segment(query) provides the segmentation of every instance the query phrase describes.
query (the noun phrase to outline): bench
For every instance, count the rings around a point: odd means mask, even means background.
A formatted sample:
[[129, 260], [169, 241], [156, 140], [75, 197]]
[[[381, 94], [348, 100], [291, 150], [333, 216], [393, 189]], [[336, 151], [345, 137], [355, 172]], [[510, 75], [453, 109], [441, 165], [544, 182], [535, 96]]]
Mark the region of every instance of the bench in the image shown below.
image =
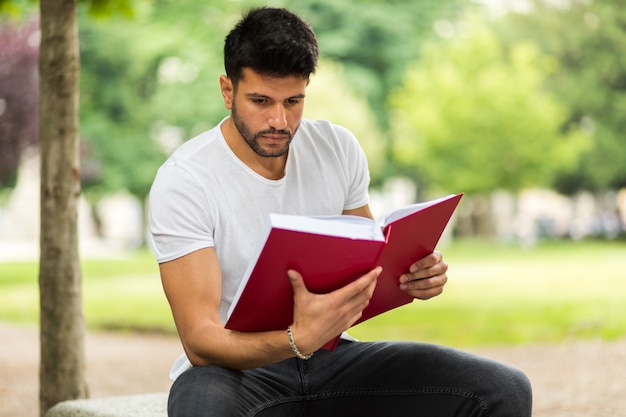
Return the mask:
[[71, 400], [60, 402], [48, 410], [45, 417], [167, 417], [167, 393], [153, 393], [147, 394], [87, 399]]

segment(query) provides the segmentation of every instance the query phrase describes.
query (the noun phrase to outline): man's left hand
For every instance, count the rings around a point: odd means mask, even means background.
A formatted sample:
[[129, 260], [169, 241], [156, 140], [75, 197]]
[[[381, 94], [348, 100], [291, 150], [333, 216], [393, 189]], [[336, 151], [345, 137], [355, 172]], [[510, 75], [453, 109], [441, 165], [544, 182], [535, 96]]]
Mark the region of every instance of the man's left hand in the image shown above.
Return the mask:
[[443, 255], [436, 251], [419, 260], [410, 266], [409, 271], [400, 277], [400, 288], [412, 297], [423, 300], [427, 300], [440, 294], [443, 292], [443, 288], [447, 281], [447, 273], [448, 266], [443, 260]]

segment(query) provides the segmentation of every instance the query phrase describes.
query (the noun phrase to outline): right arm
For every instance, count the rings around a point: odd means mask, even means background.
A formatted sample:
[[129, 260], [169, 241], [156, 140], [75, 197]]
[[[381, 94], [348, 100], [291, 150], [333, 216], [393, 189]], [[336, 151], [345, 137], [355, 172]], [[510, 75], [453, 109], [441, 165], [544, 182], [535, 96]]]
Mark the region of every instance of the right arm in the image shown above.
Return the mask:
[[[278, 331], [246, 333], [225, 329], [219, 314], [222, 275], [218, 259], [214, 248], [204, 248], [171, 261], [160, 264], [160, 272], [164, 290], [171, 307], [177, 329], [187, 356], [193, 365], [217, 365], [237, 369], [246, 369], [263, 366], [295, 356], [289, 345], [286, 329]], [[314, 294], [307, 291], [301, 276], [297, 271], [290, 271], [285, 279], [290, 279], [294, 290], [294, 315], [292, 329], [298, 349], [304, 354], [314, 352], [338, 334], [348, 329], [358, 319], [371, 298], [380, 271], [378, 268], [338, 290], [327, 294]]]

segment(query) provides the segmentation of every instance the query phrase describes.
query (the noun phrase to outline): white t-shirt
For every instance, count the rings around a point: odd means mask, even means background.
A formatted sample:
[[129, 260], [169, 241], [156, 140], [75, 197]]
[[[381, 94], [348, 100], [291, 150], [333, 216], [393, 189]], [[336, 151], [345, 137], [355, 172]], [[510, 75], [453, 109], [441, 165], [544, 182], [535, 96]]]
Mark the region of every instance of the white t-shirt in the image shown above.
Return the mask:
[[278, 180], [269, 180], [254, 172], [239, 159], [228, 146], [218, 126], [182, 144], [159, 169], [150, 193], [149, 206], [149, 223], [152, 245], [159, 263], [170, 261], [202, 248], [215, 247], [222, 271], [222, 287], [220, 315], [224, 323], [234, 295], [248, 265], [251, 254], [257, 247], [270, 213], [309, 215], [336, 215], [345, 210], [359, 208], [368, 202], [369, 173], [365, 156], [355, 137], [347, 129], [322, 121], [314, 121], [303, 119], [290, 145], [284, 177]]

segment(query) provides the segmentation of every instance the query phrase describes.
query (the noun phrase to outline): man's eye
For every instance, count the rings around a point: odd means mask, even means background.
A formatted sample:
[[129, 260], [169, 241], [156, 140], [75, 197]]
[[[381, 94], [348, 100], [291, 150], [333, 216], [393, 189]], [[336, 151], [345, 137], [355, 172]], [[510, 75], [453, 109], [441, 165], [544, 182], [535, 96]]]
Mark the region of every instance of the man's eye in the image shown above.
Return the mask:
[[252, 102], [256, 104], [264, 104], [268, 101], [266, 99], [262, 98], [252, 98]]
[[300, 103], [300, 99], [288, 99], [287, 102], [290, 105], [296, 105]]

